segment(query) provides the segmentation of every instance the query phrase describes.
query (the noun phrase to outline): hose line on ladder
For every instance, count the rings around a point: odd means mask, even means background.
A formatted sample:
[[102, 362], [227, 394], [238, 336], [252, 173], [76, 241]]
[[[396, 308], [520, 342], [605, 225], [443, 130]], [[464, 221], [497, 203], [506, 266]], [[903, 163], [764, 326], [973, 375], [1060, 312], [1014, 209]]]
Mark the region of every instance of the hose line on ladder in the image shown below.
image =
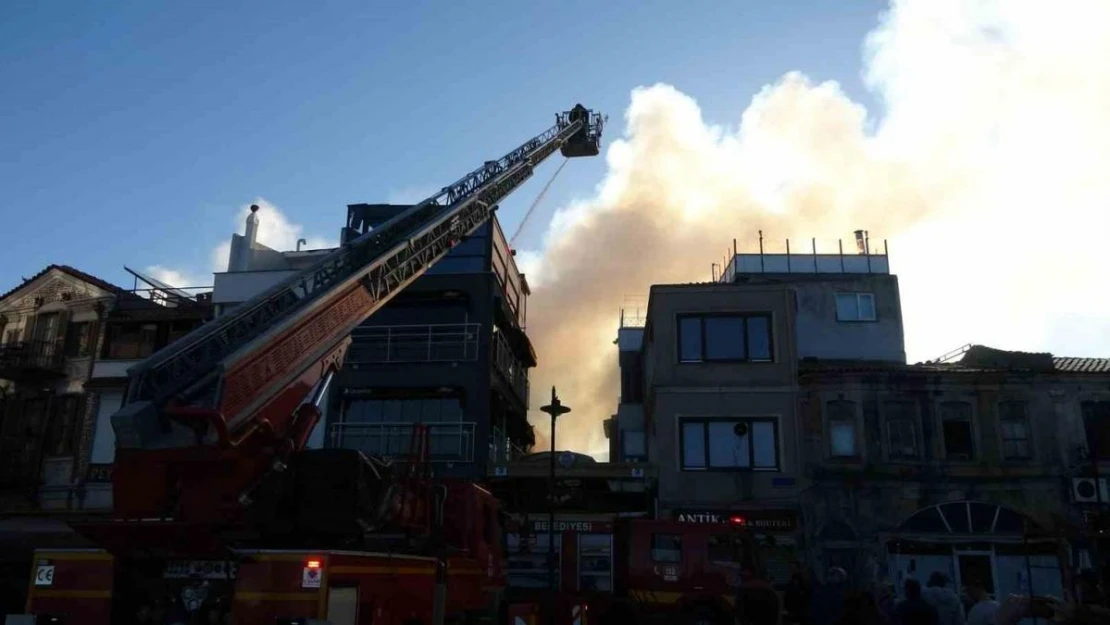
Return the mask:
[[570, 160], [564, 157], [564, 159], [549, 181], [545, 185], [541, 191], [526, 212], [516, 231], [509, 240], [510, 247], [512, 247], [516, 239], [520, 235], [527, 224], [535, 209], [542, 200], [561, 171]]

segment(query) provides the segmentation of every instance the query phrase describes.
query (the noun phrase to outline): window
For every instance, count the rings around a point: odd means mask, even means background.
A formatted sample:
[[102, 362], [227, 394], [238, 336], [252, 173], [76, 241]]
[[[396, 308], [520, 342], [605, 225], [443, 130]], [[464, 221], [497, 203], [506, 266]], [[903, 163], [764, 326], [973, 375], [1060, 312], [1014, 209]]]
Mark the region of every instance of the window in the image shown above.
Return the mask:
[[59, 317], [58, 313], [41, 314], [35, 321], [34, 332], [34, 339], [38, 341], [54, 341], [57, 337]]
[[1089, 453], [1091, 457], [1106, 460], [1110, 459], [1110, 401], [1083, 401], [1081, 405], [1082, 416], [1085, 428]]
[[773, 360], [772, 355], [771, 316], [767, 314], [742, 315], [737, 314], [716, 315], [683, 315], [678, 317], [679, 341], [679, 361], [684, 363], [695, 362], [769, 362]]
[[681, 455], [682, 469], [689, 470], [743, 469], [773, 471], [778, 469], [777, 420], [773, 419], [684, 419], [680, 421]]
[[83, 404], [83, 397], [79, 395], [65, 395], [57, 398], [54, 405], [54, 412], [50, 420], [44, 443], [44, 452], [50, 456], [65, 456], [73, 453], [76, 445], [75, 441]]
[[887, 401], [884, 406], [886, 418], [888, 457], [892, 459], [915, 459], [919, 457], [919, 451], [917, 439], [918, 426], [916, 410], [914, 404], [908, 401]]
[[428, 423], [457, 422], [462, 420], [463, 413], [461, 401], [458, 397], [444, 398], [430, 398], [376, 399], [348, 399], [343, 419], [343, 423]]
[[[538, 532], [530, 536], [514, 532], [507, 535], [508, 554], [507, 559], [507, 582], [510, 587], [517, 588], [550, 589], [548, 551], [550, 534]], [[561, 540], [557, 538], [555, 544], [554, 586], [558, 587], [561, 583], [560, 577], [561, 565]]]
[[106, 353], [106, 359], [138, 359], [148, 357], [155, 351], [158, 328], [156, 324], [150, 323], [127, 323], [109, 325]]
[[742, 562], [742, 558], [738, 557], [739, 546], [738, 541], [734, 540], [732, 536], [727, 534], [709, 535], [707, 551], [708, 561], [714, 563], [737, 563]]
[[612, 534], [580, 534], [578, 538], [579, 590], [589, 591], [612, 592]]
[[874, 297], [873, 293], [836, 293], [836, 312], [838, 321], [859, 322], [871, 322], [877, 320]]
[[946, 460], [969, 461], [974, 459], [974, 439], [971, 416], [971, 404], [967, 402], [953, 401], [941, 402], [940, 411], [943, 439]]
[[1002, 445], [1002, 455], [1004, 460], [1023, 460], [1032, 458], [1032, 450], [1025, 401], [1006, 401], [999, 404], [999, 412], [1000, 430]]
[[652, 538], [651, 555], [653, 561], [660, 563], [677, 563], [681, 562], [682, 547], [682, 539], [680, 535], [664, 534], [653, 534]]
[[827, 407], [828, 427], [829, 434], [830, 454], [834, 457], [858, 457], [856, 429], [856, 407], [855, 402], [843, 400], [828, 401]]
[[67, 331], [65, 335], [65, 356], [73, 358], [89, 357], [90, 349], [90, 337], [92, 324], [88, 322], [80, 322], [78, 323], [70, 323]]
[[185, 336], [201, 324], [201, 321], [173, 321], [169, 327], [166, 342], [167, 345]]
[[629, 461], [646, 459], [646, 441], [645, 432], [640, 430], [625, 430], [621, 432], [623, 459]]

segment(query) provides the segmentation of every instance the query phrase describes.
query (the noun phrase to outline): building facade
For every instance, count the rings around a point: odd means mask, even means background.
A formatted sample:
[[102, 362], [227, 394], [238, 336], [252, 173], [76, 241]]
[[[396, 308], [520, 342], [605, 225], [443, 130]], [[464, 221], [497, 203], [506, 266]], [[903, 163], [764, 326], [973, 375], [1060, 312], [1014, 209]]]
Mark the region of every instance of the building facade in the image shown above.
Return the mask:
[[[489, 221], [352, 333], [352, 344], [328, 405], [327, 445], [352, 447], [380, 457], [395, 458], [407, 455], [414, 425], [419, 421], [428, 428], [430, 455], [440, 474], [481, 478], [491, 466], [523, 456], [534, 443], [533, 430], [526, 420], [529, 401], [528, 369], [536, 365], [536, 355], [526, 333], [528, 286], [496, 218]], [[349, 206], [345, 241], [381, 225], [409, 206], [360, 204]]]
[[65, 522], [71, 517], [106, 512], [111, 508], [111, 464], [114, 454], [114, 439], [107, 417], [119, 406], [128, 366], [198, 325], [207, 317], [208, 305], [175, 289], [124, 289], [68, 266], [52, 265], [0, 297], [0, 537], [0, 614], [22, 612], [33, 548], [89, 546]]
[[1083, 420], [1105, 427], [1110, 406], [1110, 359], [1074, 359], [1004, 352], [974, 345], [958, 362], [911, 365], [811, 361], [801, 365], [800, 382], [804, 453], [812, 485], [802, 500], [808, 524], [806, 535], [816, 565], [844, 567], [864, 584], [872, 582], [900, 584], [909, 575], [924, 580], [932, 571], [941, 571], [958, 583], [978, 576], [995, 595], [1031, 592], [1061, 596], [1067, 570], [1091, 567], [1099, 545], [1091, 540], [1090, 514], [1098, 509], [1097, 497], [1082, 498], [1083, 481], [1092, 481], [1098, 469], [1088, 452], [1097, 438], [1089, 438]]
[[978, 576], [997, 594], [1015, 592], [1060, 593], [1068, 570], [1096, 564], [1110, 550], [1092, 529], [1106, 501], [1103, 457], [1110, 452], [1110, 359], [1057, 358], [972, 347], [945, 362], [906, 364], [898, 283], [885, 255], [873, 254], [863, 232], [857, 255], [736, 254], [715, 283], [653, 286], [641, 348], [649, 457], [658, 467], [658, 515], [693, 522], [716, 521], [739, 513], [771, 540], [772, 577], [785, 574], [783, 558], [798, 559], [820, 572], [834, 565], [848, 570], [855, 584], [891, 583], [897, 586], [909, 575], [923, 580], [936, 569], [958, 582]]
[[[353, 332], [346, 363], [330, 387], [324, 401], [324, 417], [310, 438], [309, 447], [350, 447], [388, 460], [408, 457], [416, 422], [427, 425], [431, 459], [440, 474], [482, 477], [491, 465], [521, 457], [535, 441], [526, 417], [529, 398], [528, 369], [535, 366], [535, 354], [526, 333], [528, 287], [495, 217], [462, 243]], [[244, 235], [233, 235], [227, 272], [216, 273], [212, 299], [218, 314], [225, 314], [262, 291], [315, 264], [333, 249], [277, 252], [257, 241], [260, 214], [253, 212], [248, 216]], [[378, 204], [349, 205], [347, 220], [340, 237], [344, 243], [388, 221], [409, 206]]]

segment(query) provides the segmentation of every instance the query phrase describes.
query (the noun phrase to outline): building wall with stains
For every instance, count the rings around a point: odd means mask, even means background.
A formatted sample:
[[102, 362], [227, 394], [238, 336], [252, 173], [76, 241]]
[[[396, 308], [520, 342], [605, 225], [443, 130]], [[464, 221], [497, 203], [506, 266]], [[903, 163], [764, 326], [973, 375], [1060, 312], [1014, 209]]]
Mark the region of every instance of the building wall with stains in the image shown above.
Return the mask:
[[[833, 565], [845, 566], [862, 583], [897, 580], [892, 564], [900, 542], [977, 545], [991, 553], [990, 559], [1001, 588], [1011, 583], [1014, 546], [959, 518], [939, 532], [907, 522], [915, 513], [946, 502], [984, 502], [1014, 511], [1030, 520], [1029, 534], [1037, 540], [1064, 540], [1083, 531], [1085, 504], [1073, 501], [1073, 478], [1091, 474], [1081, 410], [1085, 402], [1104, 401], [1110, 396], [1110, 373], [985, 369], [962, 364], [875, 367], [813, 364], [800, 370], [800, 404], [805, 471], [813, 482], [802, 498], [811, 563], [820, 569]], [[1020, 573], [1044, 586], [1061, 585], [1060, 576], [1044, 572], [1045, 547], [1039, 545], [1028, 554], [1042, 562], [1040, 570]], [[931, 554], [935, 563], [959, 563], [959, 556]]]

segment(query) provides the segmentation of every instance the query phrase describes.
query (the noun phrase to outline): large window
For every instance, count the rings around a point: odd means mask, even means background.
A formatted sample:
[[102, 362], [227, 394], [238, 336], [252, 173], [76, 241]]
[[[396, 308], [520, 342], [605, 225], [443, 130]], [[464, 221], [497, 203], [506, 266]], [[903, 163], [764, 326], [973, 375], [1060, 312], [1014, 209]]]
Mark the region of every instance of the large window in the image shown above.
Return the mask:
[[463, 413], [461, 402], [457, 397], [443, 398], [366, 399], [349, 399], [343, 416], [343, 423], [436, 423], [461, 421]]
[[769, 362], [773, 360], [773, 349], [771, 316], [767, 314], [713, 314], [709, 315], [682, 315], [678, 316], [679, 342], [679, 362]]
[[52, 415], [46, 433], [44, 444], [44, 453], [50, 456], [66, 456], [74, 453], [85, 400], [82, 395], [71, 394], [59, 396], [54, 402]]
[[855, 322], [872, 322], [877, 320], [874, 297], [873, 293], [836, 293], [836, 312], [838, 321]]
[[683, 470], [750, 470], [773, 471], [778, 469], [777, 419], [758, 419], [714, 418], [686, 419], [680, 420], [681, 462]]
[[[507, 539], [507, 582], [510, 587], [517, 588], [548, 589], [552, 586], [549, 575], [549, 534], [538, 532], [529, 536], [516, 533], [509, 533]], [[561, 583], [560, 579], [561, 561], [561, 534], [557, 534], [555, 545], [554, 585], [558, 588]]]
[[621, 439], [623, 460], [628, 461], [642, 461], [646, 460], [646, 433], [642, 430], [624, 430], [620, 432]]
[[831, 457], [850, 458], [858, 456], [856, 422], [856, 406], [855, 402], [844, 400], [834, 400], [827, 403], [827, 411], [830, 453]]
[[653, 534], [652, 538], [651, 553], [652, 561], [660, 563], [677, 563], [681, 562], [682, 557], [682, 536], [675, 534]]
[[1032, 449], [1025, 401], [1004, 401], [999, 404], [999, 418], [1002, 447], [1003, 460], [1026, 460], [1032, 458]]
[[888, 457], [892, 459], [916, 459], [920, 457], [918, 438], [919, 427], [917, 411], [914, 403], [909, 401], [887, 401], [884, 405]]
[[92, 324], [89, 322], [78, 322], [68, 324], [68, 329], [65, 335], [65, 356], [75, 358], [86, 357], [90, 355], [91, 337]]
[[578, 534], [579, 580], [579, 590], [589, 591], [612, 592], [612, 534]]
[[973, 460], [975, 456], [975, 449], [972, 423], [971, 404], [967, 402], [955, 401], [949, 401], [940, 403], [940, 415], [946, 460], [965, 461]]
[[1110, 401], [1085, 401], [1081, 403], [1082, 416], [1085, 427], [1089, 453], [1094, 457], [1104, 461], [1110, 459]]
[[108, 359], [137, 359], [149, 357], [156, 349], [158, 328], [156, 323], [122, 323], [124, 324], [109, 324], [106, 357]]

